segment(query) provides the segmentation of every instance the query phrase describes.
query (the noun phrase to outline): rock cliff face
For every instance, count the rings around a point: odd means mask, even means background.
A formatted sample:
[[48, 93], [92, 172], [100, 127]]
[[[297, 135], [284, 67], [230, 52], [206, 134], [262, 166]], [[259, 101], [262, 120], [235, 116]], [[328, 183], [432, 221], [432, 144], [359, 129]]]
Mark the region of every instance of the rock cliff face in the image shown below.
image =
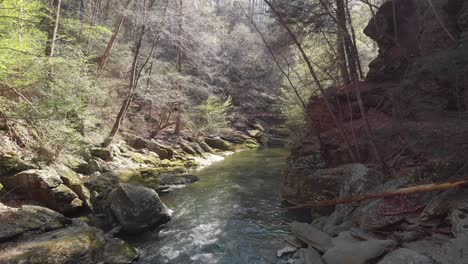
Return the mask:
[[[305, 135], [293, 150], [285, 180], [283, 192], [286, 199], [293, 201], [314, 200], [307, 189], [315, 180], [316, 170], [357, 162], [364, 163], [383, 170], [369, 138], [364, 129], [365, 124], [359, 109], [356, 96], [357, 88], [361, 92], [366, 112], [378, 151], [395, 178], [404, 175], [424, 178], [431, 173], [440, 175], [438, 180], [446, 180], [450, 177], [458, 177], [464, 173], [465, 167], [457, 167], [468, 152], [465, 136], [468, 132], [467, 118], [468, 102], [468, 22], [468, 1], [460, 0], [396, 0], [385, 2], [365, 29], [365, 34], [374, 40], [379, 45], [379, 55], [369, 64], [370, 69], [365, 80], [345, 86], [328, 88], [334, 114], [342, 120], [349, 146], [356, 157], [353, 159], [349, 154], [349, 149], [334, 124], [322, 97], [318, 96], [310, 99], [308, 108], [314, 119], [308, 128]], [[321, 148], [316, 139], [314, 127], [320, 131], [322, 140]], [[321, 189], [320, 185], [311, 189]], [[450, 175], [447, 171], [457, 172]], [[314, 162], [302, 162], [310, 159]]]

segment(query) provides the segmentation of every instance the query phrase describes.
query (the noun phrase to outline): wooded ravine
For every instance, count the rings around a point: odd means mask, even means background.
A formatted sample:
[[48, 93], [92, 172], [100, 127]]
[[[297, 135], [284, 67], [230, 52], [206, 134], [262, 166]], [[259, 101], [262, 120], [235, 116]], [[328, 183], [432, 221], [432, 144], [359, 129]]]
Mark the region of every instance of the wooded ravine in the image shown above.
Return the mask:
[[468, 0], [26, 0], [0, 0], [0, 263], [169, 263], [450, 264], [468, 263], [468, 245]]

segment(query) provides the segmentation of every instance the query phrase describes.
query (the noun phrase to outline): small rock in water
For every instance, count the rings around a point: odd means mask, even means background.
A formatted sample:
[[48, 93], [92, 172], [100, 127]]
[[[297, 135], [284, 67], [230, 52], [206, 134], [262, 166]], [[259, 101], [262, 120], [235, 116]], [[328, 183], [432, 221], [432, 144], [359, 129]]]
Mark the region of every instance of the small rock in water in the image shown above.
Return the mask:
[[284, 255], [293, 253], [297, 251], [297, 248], [293, 246], [288, 244], [288, 245], [285, 246], [277, 251], [277, 257], [280, 258]]

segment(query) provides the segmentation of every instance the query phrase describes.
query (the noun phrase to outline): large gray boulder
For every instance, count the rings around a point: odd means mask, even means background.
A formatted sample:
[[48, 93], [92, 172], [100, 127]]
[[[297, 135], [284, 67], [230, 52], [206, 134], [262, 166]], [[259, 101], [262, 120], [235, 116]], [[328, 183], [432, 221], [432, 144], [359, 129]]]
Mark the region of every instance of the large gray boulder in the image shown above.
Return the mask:
[[107, 200], [114, 215], [118, 221], [122, 225], [123, 231], [131, 233], [137, 233], [166, 222], [170, 219], [170, 213], [167, 207], [160, 199], [157, 193], [153, 190], [145, 187], [126, 184], [120, 184], [120, 186], [113, 190], [109, 195]]
[[0, 182], [4, 185], [6, 189], [11, 191], [24, 197], [44, 204], [48, 207], [61, 213], [69, 213], [74, 212], [78, 209], [83, 206], [83, 201], [79, 199], [78, 195], [72, 190], [64, 184], [58, 173], [54, 170], [39, 170], [34, 169], [30, 170], [24, 171], [12, 176], [0, 178]]
[[295, 261], [294, 263], [313, 264], [324, 264], [324, 263], [319, 252], [312, 247], [310, 246], [306, 248], [301, 248], [300, 250], [296, 252], [295, 256], [299, 257], [299, 261]]
[[367, 240], [369, 241], [354, 242], [337, 245], [331, 249], [327, 250], [323, 256], [323, 260], [328, 264], [365, 264], [369, 261], [383, 255], [387, 249], [395, 243], [391, 240]]
[[434, 260], [426, 256], [420, 254], [408, 249], [404, 248], [400, 248], [385, 256], [382, 260], [377, 263], [380, 264], [435, 264]]
[[292, 234], [296, 236], [300, 240], [306, 243], [319, 251], [324, 252], [333, 247], [332, 240], [330, 236], [317, 228], [310, 224], [297, 222], [292, 222], [290, 226]]
[[66, 225], [71, 223], [71, 220], [52, 210], [43, 207], [30, 205], [24, 205], [19, 208], [15, 208], [4, 205], [0, 203], [0, 220], [1, 224], [0, 233], [0, 242], [12, 238], [29, 231], [40, 231], [44, 232], [62, 228]]
[[0, 263], [17, 264], [61, 264], [65, 263], [70, 264], [121, 263], [130, 263], [137, 259], [139, 255], [137, 251], [119, 239], [113, 238], [107, 238], [102, 230], [84, 225], [85, 226], [74, 226], [49, 232], [15, 242], [4, 244], [0, 250]]

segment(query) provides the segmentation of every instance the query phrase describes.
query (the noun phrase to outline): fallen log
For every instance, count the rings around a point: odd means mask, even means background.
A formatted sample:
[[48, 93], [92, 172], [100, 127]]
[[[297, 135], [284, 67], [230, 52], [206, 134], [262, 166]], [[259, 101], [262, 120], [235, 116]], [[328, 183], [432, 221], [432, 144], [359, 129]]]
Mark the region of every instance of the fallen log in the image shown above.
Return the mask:
[[329, 206], [333, 206], [343, 204], [347, 204], [369, 200], [376, 199], [399, 196], [402, 195], [407, 195], [430, 192], [436, 191], [440, 191], [452, 189], [459, 187], [468, 185], [468, 179], [456, 181], [440, 183], [428, 184], [421, 185], [410, 187], [402, 188], [390, 191], [380, 193], [364, 195], [357, 196], [346, 198], [342, 198], [317, 202], [296, 205], [296, 206], [285, 208], [291, 210], [309, 208], [313, 208]]

